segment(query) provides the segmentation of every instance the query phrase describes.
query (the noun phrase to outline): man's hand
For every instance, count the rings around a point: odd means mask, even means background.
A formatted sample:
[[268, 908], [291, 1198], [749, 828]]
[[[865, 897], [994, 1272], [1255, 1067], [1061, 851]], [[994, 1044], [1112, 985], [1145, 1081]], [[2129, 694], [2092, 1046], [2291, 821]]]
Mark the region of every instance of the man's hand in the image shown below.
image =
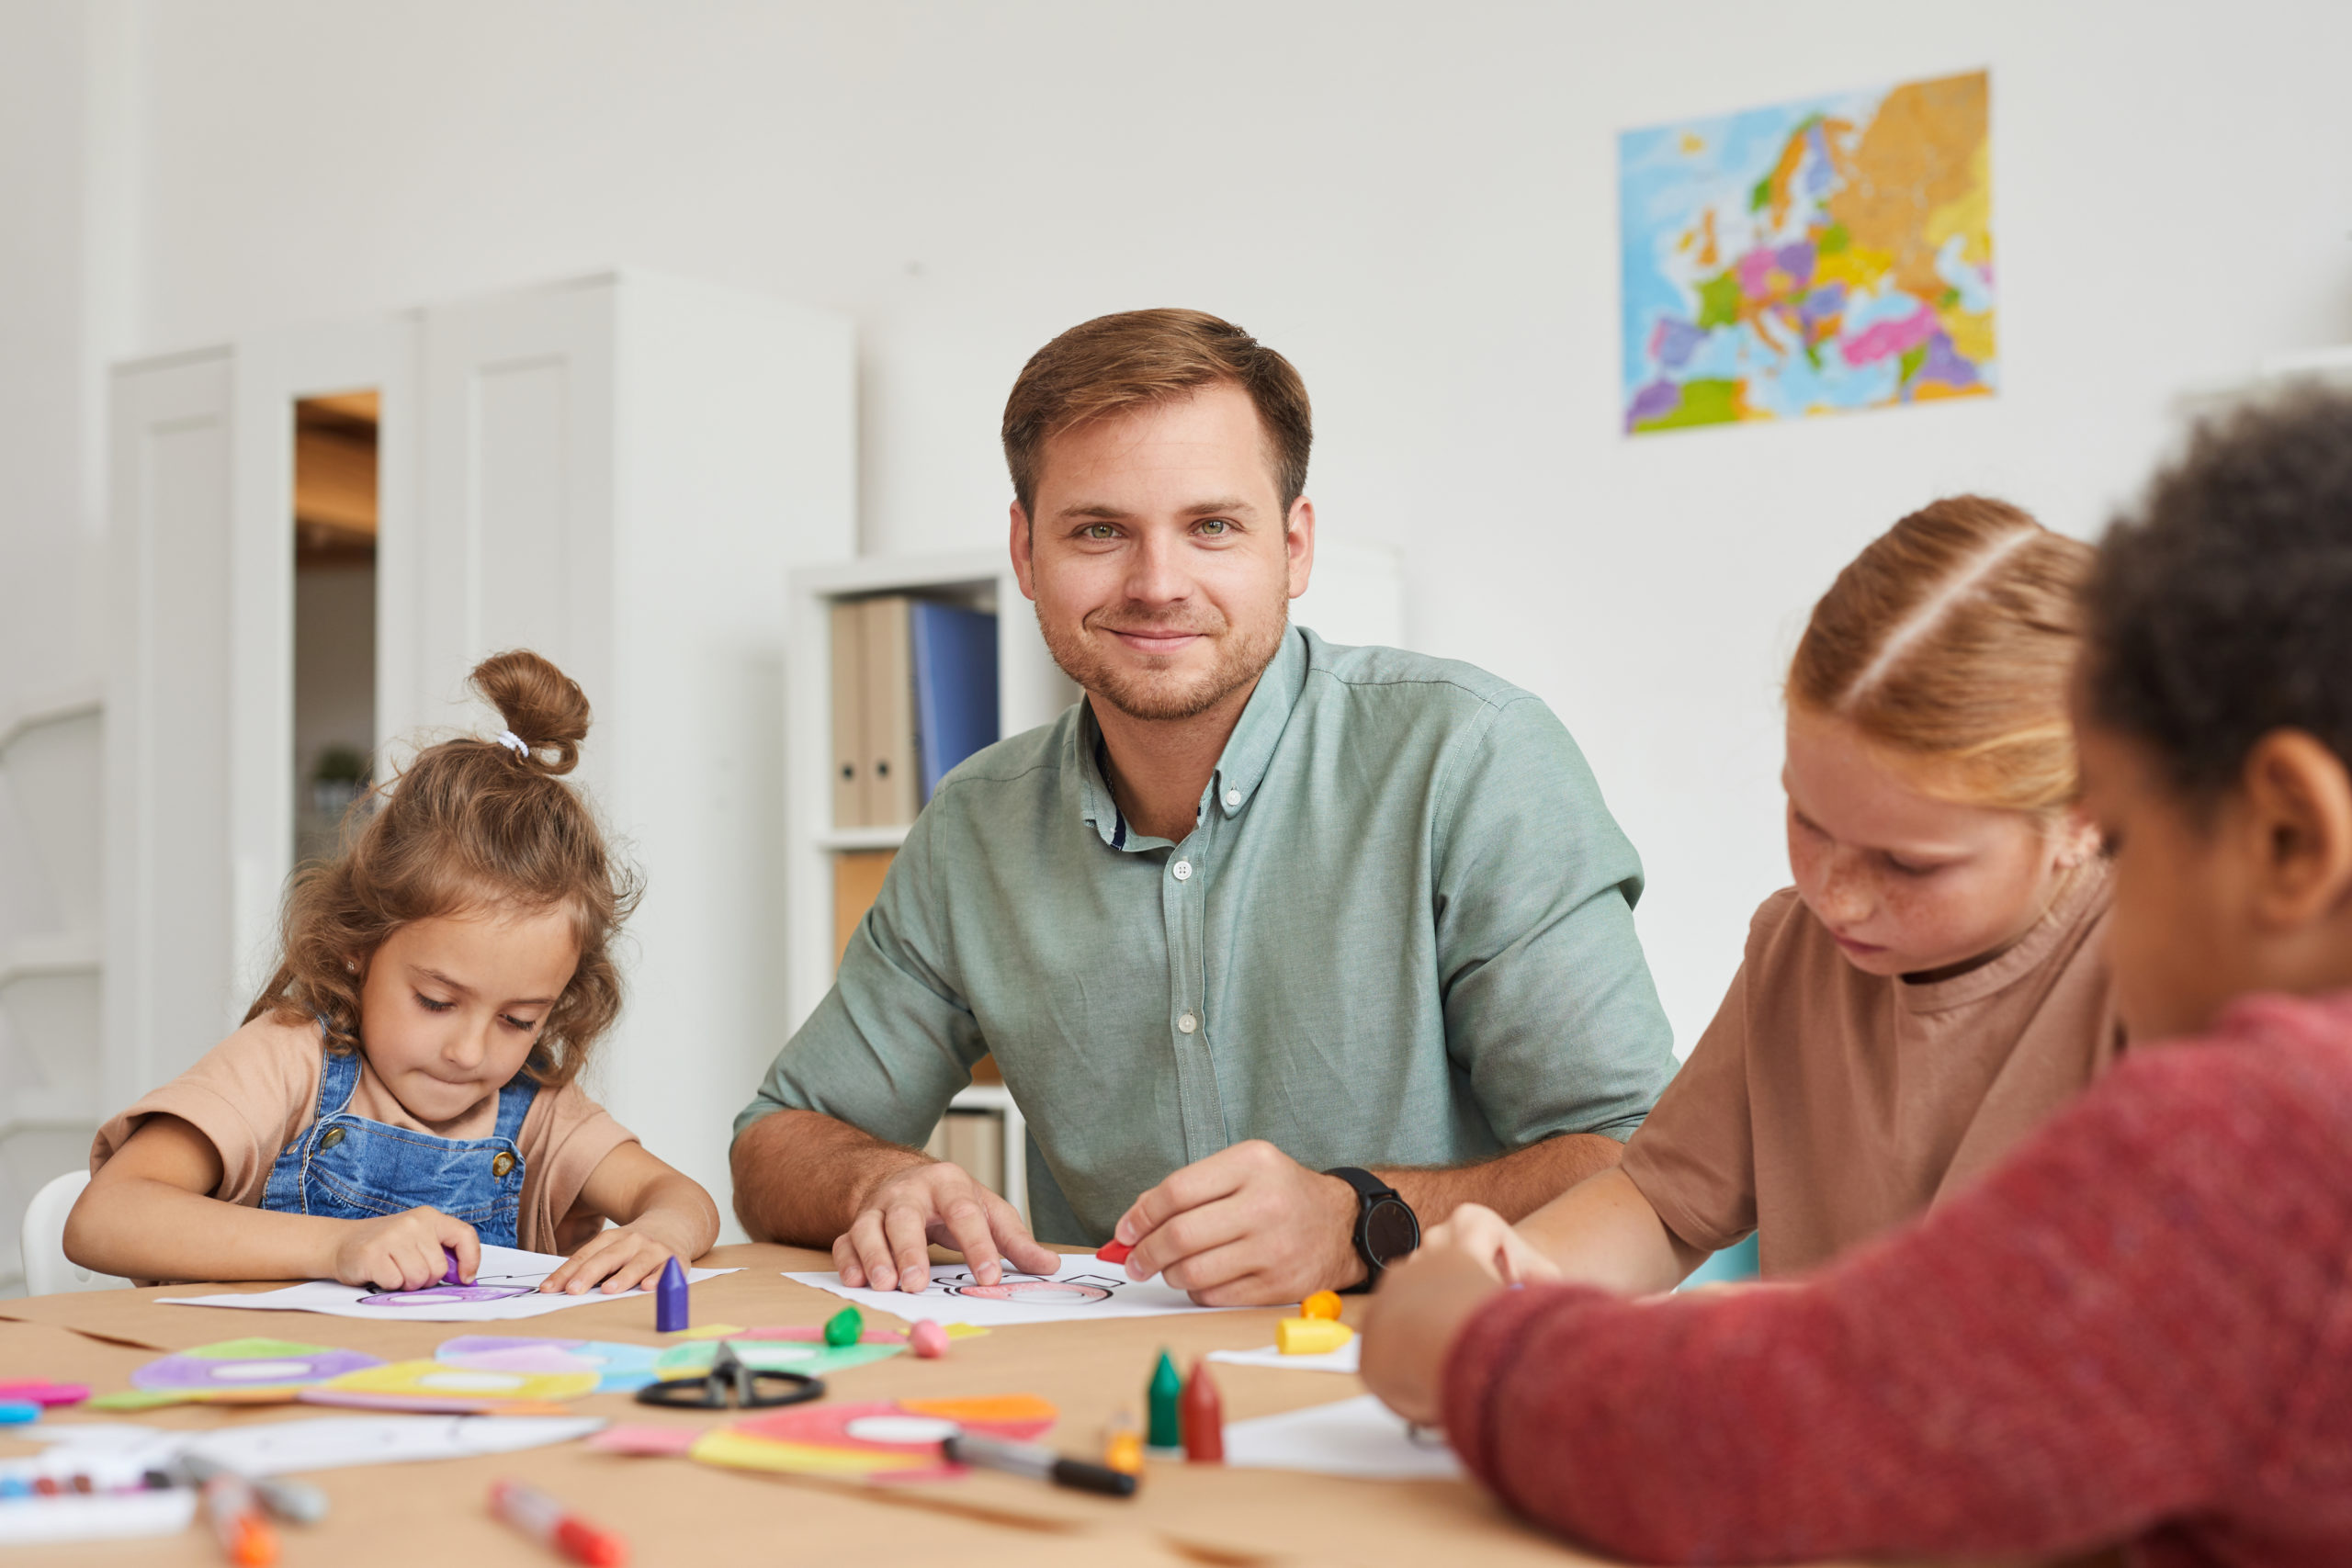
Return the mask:
[[[1507, 1247], [1481, 1223], [1458, 1227], [1451, 1221], [1429, 1232], [1416, 1254], [1385, 1269], [1364, 1321], [1360, 1372], [1367, 1387], [1405, 1419], [1425, 1425], [1438, 1424], [1442, 1414], [1442, 1371], [1454, 1340], [1468, 1319], [1508, 1283], [1497, 1264]], [[1500, 1224], [1489, 1210], [1477, 1213]]]
[[477, 1276], [480, 1260], [480, 1239], [468, 1224], [429, 1206], [422, 1206], [371, 1220], [337, 1222], [342, 1228], [333, 1233], [332, 1277], [348, 1286], [372, 1286], [383, 1292], [418, 1291], [442, 1281], [448, 1265], [444, 1247], [457, 1254], [460, 1278], [469, 1281]]
[[1135, 1247], [1125, 1266], [1130, 1279], [1144, 1280], [1157, 1273], [1203, 1305], [1231, 1306], [1293, 1303], [1316, 1290], [1345, 1287], [1365, 1277], [1352, 1237], [1360, 1200], [1346, 1181], [1307, 1170], [1268, 1142], [1253, 1140], [1234, 1145], [1179, 1170], [1140, 1196], [1116, 1224], [1115, 1238]]
[[928, 1247], [934, 1243], [961, 1253], [975, 1279], [984, 1285], [999, 1282], [1004, 1259], [1023, 1272], [1050, 1274], [1060, 1265], [1060, 1255], [1036, 1243], [1011, 1204], [952, 1163], [928, 1161], [899, 1169], [878, 1183], [865, 1197], [847, 1231], [831, 1243], [837, 1268], [845, 1285], [920, 1293], [929, 1283]]

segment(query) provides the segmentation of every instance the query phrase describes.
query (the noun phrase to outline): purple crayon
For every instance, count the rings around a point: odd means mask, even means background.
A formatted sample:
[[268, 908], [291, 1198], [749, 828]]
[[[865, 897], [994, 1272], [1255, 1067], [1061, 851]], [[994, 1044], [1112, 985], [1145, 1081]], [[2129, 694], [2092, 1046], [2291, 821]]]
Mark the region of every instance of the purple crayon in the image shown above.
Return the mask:
[[453, 1286], [462, 1284], [459, 1261], [454, 1250], [445, 1246], [444, 1250], [447, 1262], [441, 1283]]
[[684, 1269], [676, 1257], [673, 1256], [666, 1262], [656, 1289], [656, 1332], [673, 1333], [684, 1330], [690, 1325], [688, 1282]]

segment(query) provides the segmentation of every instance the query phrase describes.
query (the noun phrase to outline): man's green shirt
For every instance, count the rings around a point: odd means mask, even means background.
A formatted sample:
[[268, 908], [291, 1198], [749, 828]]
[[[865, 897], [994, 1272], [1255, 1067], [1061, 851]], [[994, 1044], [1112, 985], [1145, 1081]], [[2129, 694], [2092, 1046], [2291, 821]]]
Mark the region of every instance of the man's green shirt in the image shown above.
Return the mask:
[[1246, 705], [1182, 843], [1138, 835], [1118, 811], [1101, 769], [1101, 734], [1086, 704], [971, 757], [942, 781], [891, 866], [877, 900], [851, 939], [834, 987], [781, 1053], [735, 1130], [782, 1108], [819, 1111], [896, 1144], [922, 1145], [981, 1055], [992, 1052], [1028, 1123], [1031, 1219], [1040, 1239], [1099, 1245], [1134, 1198], [1177, 1168], [1243, 1139], [1266, 1138], [1307, 1168], [1444, 1166], [1480, 1161], [1561, 1133], [1630, 1135], [1673, 1072], [1669, 1032], [1632, 922], [1642, 873], [1573, 739], [1541, 700], [1473, 667], [1385, 648], [1337, 648], [1295, 626]]

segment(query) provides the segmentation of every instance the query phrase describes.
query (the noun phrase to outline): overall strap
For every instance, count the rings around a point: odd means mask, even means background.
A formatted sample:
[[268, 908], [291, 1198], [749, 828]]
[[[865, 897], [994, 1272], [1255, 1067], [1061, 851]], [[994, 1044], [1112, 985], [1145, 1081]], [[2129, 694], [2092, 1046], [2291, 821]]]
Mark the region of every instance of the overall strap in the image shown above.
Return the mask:
[[333, 1049], [325, 1046], [323, 1028], [322, 1033], [322, 1071], [313, 1121], [322, 1121], [346, 1109], [359, 1081], [362, 1054], [356, 1049]]
[[526, 1068], [514, 1076], [500, 1091], [498, 1111], [492, 1136], [518, 1144], [523, 1125], [540, 1086], [531, 1078]]

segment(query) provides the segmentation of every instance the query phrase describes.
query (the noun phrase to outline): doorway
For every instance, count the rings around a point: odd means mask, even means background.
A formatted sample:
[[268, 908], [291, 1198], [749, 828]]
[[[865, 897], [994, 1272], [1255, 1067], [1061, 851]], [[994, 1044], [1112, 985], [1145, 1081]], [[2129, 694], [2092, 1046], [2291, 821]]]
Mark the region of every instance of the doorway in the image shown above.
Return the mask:
[[293, 863], [298, 865], [332, 855], [343, 825], [370, 784], [374, 763], [380, 393], [369, 389], [306, 398], [294, 401], [293, 564]]

